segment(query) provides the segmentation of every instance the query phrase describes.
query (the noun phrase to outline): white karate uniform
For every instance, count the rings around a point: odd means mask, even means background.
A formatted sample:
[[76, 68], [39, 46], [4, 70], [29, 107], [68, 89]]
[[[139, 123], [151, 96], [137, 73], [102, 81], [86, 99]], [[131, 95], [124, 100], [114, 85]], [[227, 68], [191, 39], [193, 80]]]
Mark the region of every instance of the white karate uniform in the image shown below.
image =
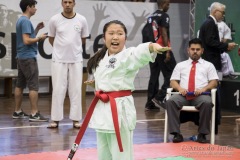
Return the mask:
[[69, 119], [76, 121], [78, 121], [82, 119], [82, 78], [83, 66], [83, 62], [70, 63], [66, 63], [56, 62], [53, 61], [51, 65], [52, 73], [52, 82], [53, 90], [52, 97], [51, 118], [54, 121], [61, 121], [64, 117], [64, 112], [63, 114], [64, 108], [63, 109], [64, 104], [64, 100], [66, 96], [66, 92], [68, 89], [68, 93], [70, 101], [70, 106]]
[[63, 107], [66, 91], [68, 90], [69, 97], [70, 101], [70, 112], [69, 117], [71, 120], [78, 121], [82, 119], [82, 75], [83, 71], [82, 42], [82, 38], [85, 38], [89, 36], [88, 28], [86, 18], [81, 15], [77, 13], [73, 18], [68, 18], [64, 17], [61, 13], [55, 15], [50, 19], [49, 24], [49, 31], [48, 33], [49, 37], [54, 37], [52, 59], [52, 67], [51, 65], [52, 77], [53, 91], [52, 96], [51, 119], [54, 121], [59, 121], [64, 118], [63, 113], [64, 108]]
[[[133, 130], [136, 125], [136, 110], [134, 104], [134, 100], [132, 96], [123, 97], [115, 98], [117, 107], [119, 124], [121, 137], [123, 146], [123, 152], [120, 152], [119, 150], [114, 128], [110, 103], [105, 103], [99, 100], [96, 106], [88, 127], [96, 129], [98, 141], [97, 140], [98, 146], [99, 160], [133, 160], [133, 146], [132, 142]], [[101, 90], [105, 92], [128, 90], [134, 90], [134, 80], [137, 73], [140, 68], [155, 60], [156, 54], [150, 53], [149, 50], [149, 43], [145, 43], [135, 47], [131, 47], [120, 52], [114, 55], [108, 56], [108, 51], [104, 57], [99, 63], [99, 65], [94, 73], [95, 83], [95, 87], [96, 91]]]
[[[221, 55], [222, 71], [221, 69], [223, 76], [226, 76], [232, 73], [234, 73], [234, 69], [232, 63], [232, 62], [228, 53], [224, 52]], [[218, 22], [218, 26], [219, 34], [220, 42], [223, 39], [232, 40], [231, 34], [231, 30], [230, 29], [226, 24], [225, 22], [221, 21], [222, 22]]]

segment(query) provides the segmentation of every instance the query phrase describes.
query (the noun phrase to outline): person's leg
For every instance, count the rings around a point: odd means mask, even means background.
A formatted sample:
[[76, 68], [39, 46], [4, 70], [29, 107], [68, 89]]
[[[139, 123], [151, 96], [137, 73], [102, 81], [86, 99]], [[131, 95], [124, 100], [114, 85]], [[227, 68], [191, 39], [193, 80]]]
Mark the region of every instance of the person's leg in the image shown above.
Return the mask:
[[108, 135], [109, 133], [100, 132], [96, 132], [97, 136], [97, 148], [98, 156], [98, 160], [113, 160], [112, 157], [111, 152], [110, 154], [110, 149], [108, 145], [107, 137], [107, 133]]
[[42, 121], [40, 122], [48, 121], [48, 118], [45, 118], [41, 115], [39, 110], [38, 109], [38, 96], [39, 82], [38, 80], [39, 74], [37, 60], [36, 58], [31, 58], [25, 60], [24, 72], [29, 90], [29, 96], [31, 107], [31, 113], [29, 117], [29, 121], [34, 122], [35, 122]]
[[69, 77], [68, 86], [69, 86], [68, 90], [70, 101], [71, 106], [70, 107], [70, 111], [69, 118], [74, 121], [75, 121], [75, 124], [80, 120], [82, 119], [82, 82], [83, 70], [83, 66], [82, 62], [77, 62], [79, 63], [69, 64]]
[[149, 107], [150, 109], [152, 105], [154, 105], [152, 101], [152, 100], [158, 92], [159, 88], [159, 79], [160, 69], [159, 62], [158, 62], [160, 58], [161, 55], [157, 55], [157, 56], [154, 63], [149, 62], [150, 70], [150, 77], [148, 85], [147, 96], [147, 102], [145, 107], [147, 108]]
[[170, 134], [176, 133], [180, 133], [180, 121], [179, 117], [180, 115], [180, 111], [182, 107], [182, 106], [189, 105], [189, 103], [184, 96], [180, 95], [172, 95], [165, 103], [168, 116], [168, 122], [169, 130]]
[[192, 103], [199, 111], [199, 127], [198, 132], [202, 134], [206, 135], [210, 133], [210, 124], [212, 113], [212, 108], [213, 106], [212, 101], [210, 96], [206, 95], [202, 95], [200, 96], [199, 96], [192, 101]]
[[131, 129], [130, 131], [126, 121], [122, 120], [120, 131], [121, 139], [123, 148], [123, 152], [120, 152], [117, 140], [116, 135], [115, 133], [109, 133], [97, 132], [97, 144], [98, 156], [98, 160], [116, 160], [114, 159], [121, 160], [132, 160], [134, 159], [133, 154], [133, 132]]
[[32, 90], [29, 91], [29, 96], [31, 107], [31, 114], [34, 115], [38, 112], [38, 105], [37, 107], [38, 103], [38, 91]]
[[38, 82], [39, 73], [37, 61], [35, 58], [30, 58], [32, 59], [26, 59], [25, 62], [26, 65], [22, 68], [24, 69], [23, 72], [25, 76], [29, 90], [29, 96], [31, 108], [31, 114], [34, 115], [38, 112], [38, 97], [39, 81]]
[[221, 60], [222, 68], [221, 69], [223, 76], [228, 76], [230, 73], [228, 65], [228, 60], [227, 55], [229, 55], [225, 52], [221, 54]]
[[51, 71], [52, 69], [52, 79], [53, 91], [52, 96], [51, 115], [51, 119], [54, 121], [59, 121], [63, 119], [63, 106], [67, 88], [67, 84], [68, 70], [67, 64], [55, 62], [52, 62]]
[[24, 75], [22, 71], [22, 67], [26, 66], [20, 62], [22, 62], [21, 60], [17, 60], [18, 74], [16, 85], [14, 93], [15, 103], [15, 109], [13, 113], [12, 118], [16, 119], [21, 118], [27, 118], [29, 115], [23, 112], [22, 107], [21, 109], [23, 93], [23, 88], [27, 87], [26, 86], [26, 80]]
[[230, 57], [228, 53], [226, 56], [227, 58], [227, 62], [229, 70], [230, 75], [234, 73], [234, 70], [232, 62]]
[[163, 66], [162, 72], [164, 79], [163, 85], [162, 85], [160, 90], [156, 96], [155, 97], [156, 99], [162, 102], [166, 96], [167, 90], [168, 87], [169, 89], [170, 85], [170, 79], [172, 72], [173, 71], [169, 71], [165, 69], [164, 68]]
[[23, 88], [27, 87], [26, 86], [26, 81], [25, 77], [23, 73], [24, 67], [25, 66], [24, 61], [20, 60], [17, 60], [18, 76], [17, 75], [16, 85], [14, 93], [15, 101], [15, 112], [20, 112], [21, 110], [22, 101], [23, 93]]
[[170, 52], [170, 56], [171, 56], [170, 60], [167, 62], [165, 62], [166, 55], [165, 57], [165, 55], [160, 58], [160, 63], [159, 63], [164, 79], [163, 85], [162, 85], [160, 90], [156, 96], [155, 97], [158, 101], [162, 102], [166, 96], [167, 87], [168, 89], [170, 86], [170, 79], [174, 68], [176, 64], [176, 62], [174, 56], [172, 52]]
[[21, 88], [15, 87], [14, 95], [15, 99], [15, 112], [17, 112], [21, 111], [21, 107], [23, 94], [23, 89]]
[[123, 152], [120, 152], [118, 144], [115, 133], [111, 134], [109, 134], [108, 140], [110, 149], [112, 156], [112, 160], [118, 159], [119, 160], [132, 160], [134, 159], [133, 154], [133, 132], [131, 129], [130, 131], [127, 124], [123, 119], [122, 122], [120, 132], [123, 149]]

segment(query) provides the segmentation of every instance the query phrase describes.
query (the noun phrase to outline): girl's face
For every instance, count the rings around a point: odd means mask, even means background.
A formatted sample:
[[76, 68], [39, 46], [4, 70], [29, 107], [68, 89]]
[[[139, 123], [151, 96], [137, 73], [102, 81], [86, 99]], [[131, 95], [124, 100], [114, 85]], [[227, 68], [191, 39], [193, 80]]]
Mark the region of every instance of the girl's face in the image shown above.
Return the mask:
[[114, 54], [116, 54], [122, 51], [125, 45], [126, 39], [126, 35], [122, 26], [118, 24], [112, 23], [114, 24], [110, 24], [107, 29], [104, 36], [105, 45], [106, 45], [108, 49], [109, 55]]

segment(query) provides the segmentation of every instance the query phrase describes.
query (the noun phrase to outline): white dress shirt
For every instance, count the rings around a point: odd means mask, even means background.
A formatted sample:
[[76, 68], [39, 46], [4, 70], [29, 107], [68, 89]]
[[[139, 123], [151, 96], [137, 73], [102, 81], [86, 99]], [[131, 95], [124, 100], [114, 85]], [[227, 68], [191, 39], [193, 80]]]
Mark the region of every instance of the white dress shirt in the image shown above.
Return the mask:
[[[208, 85], [208, 84], [210, 80], [219, 79], [218, 76], [217, 72], [213, 64], [201, 58], [197, 61], [199, 62], [196, 64], [195, 83], [195, 89], [200, 89]], [[183, 88], [188, 89], [188, 85], [189, 81], [190, 70], [192, 66], [192, 59], [189, 58], [188, 60], [184, 61], [181, 62], [176, 65], [176, 67], [175, 67], [170, 80], [175, 80], [180, 81], [180, 86]]]

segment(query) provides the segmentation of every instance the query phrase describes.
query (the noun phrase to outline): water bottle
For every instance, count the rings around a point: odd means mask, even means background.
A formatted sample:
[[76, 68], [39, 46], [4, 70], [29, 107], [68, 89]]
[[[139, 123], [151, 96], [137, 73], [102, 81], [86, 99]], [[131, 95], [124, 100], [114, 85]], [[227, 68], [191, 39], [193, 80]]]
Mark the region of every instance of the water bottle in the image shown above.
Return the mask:
[[197, 135], [192, 135], [194, 136], [189, 137], [189, 140], [193, 141], [197, 141]]

